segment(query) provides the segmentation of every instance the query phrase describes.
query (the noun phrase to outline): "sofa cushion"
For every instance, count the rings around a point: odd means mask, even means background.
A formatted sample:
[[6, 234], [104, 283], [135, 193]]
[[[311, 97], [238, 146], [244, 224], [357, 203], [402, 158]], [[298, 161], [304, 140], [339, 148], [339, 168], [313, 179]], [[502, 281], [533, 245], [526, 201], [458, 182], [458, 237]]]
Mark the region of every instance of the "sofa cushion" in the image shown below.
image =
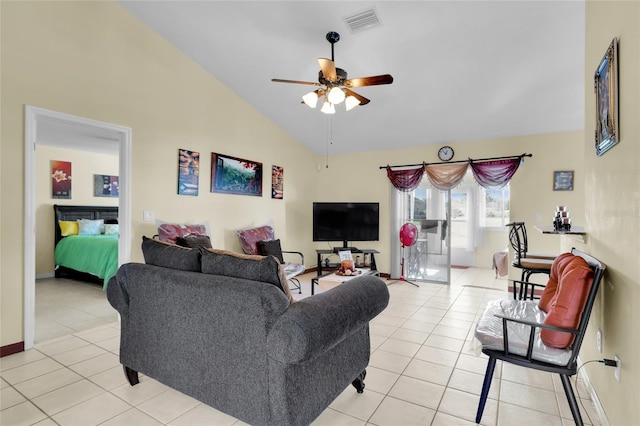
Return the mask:
[[539, 303], [540, 308], [545, 312], [549, 312], [552, 302], [556, 295], [559, 277], [560, 277], [567, 265], [569, 265], [573, 260], [575, 256], [568, 252], [565, 252], [556, 257], [551, 268], [548, 281], [541, 295]]
[[[543, 324], [546, 314], [535, 301], [525, 300], [501, 299], [488, 302], [483, 313], [476, 324], [475, 336], [481, 344], [483, 349], [504, 351], [504, 330], [501, 316]], [[571, 357], [571, 351], [567, 349], [561, 349], [547, 346], [540, 340], [540, 332], [541, 328], [537, 328], [534, 337], [534, 342], [532, 348], [532, 359], [556, 365], [565, 366]], [[510, 354], [511, 353], [526, 357], [528, 351], [531, 326], [513, 321], [507, 321], [508, 344]]]
[[256, 255], [260, 254], [259, 249], [257, 245], [259, 241], [268, 240], [274, 240], [274, 232], [273, 227], [266, 225], [249, 229], [245, 229], [236, 231], [240, 241], [242, 250], [245, 254]]
[[275, 256], [281, 264], [284, 263], [284, 260], [281, 247], [281, 243], [279, 239], [273, 240], [263, 240], [256, 242], [259, 250], [259, 254], [265, 256]]
[[[579, 322], [593, 279], [593, 272], [584, 259], [578, 256], [573, 256], [572, 260], [567, 264], [559, 277], [556, 294], [552, 300], [544, 322], [546, 324], [558, 327], [575, 329]], [[543, 342], [548, 346], [556, 348], [566, 348], [574, 341], [574, 334], [555, 331], [547, 329], [541, 329], [540, 336]]]
[[188, 236], [181, 236], [176, 238], [176, 244], [183, 247], [194, 248], [198, 248], [199, 246], [203, 246], [207, 248], [212, 248], [211, 242], [209, 236], [202, 236], [190, 235]]
[[145, 261], [145, 263], [157, 266], [180, 270], [200, 272], [201, 268], [199, 251], [189, 248], [182, 247], [153, 239], [143, 236], [142, 241], [142, 250]]
[[209, 274], [220, 275], [245, 279], [269, 283], [275, 285], [283, 291], [292, 304], [294, 301], [287, 282], [286, 276], [282, 267], [274, 257], [268, 256], [250, 255], [242, 254], [231, 251], [210, 248], [198, 247], [201, 254], [201, 272]]

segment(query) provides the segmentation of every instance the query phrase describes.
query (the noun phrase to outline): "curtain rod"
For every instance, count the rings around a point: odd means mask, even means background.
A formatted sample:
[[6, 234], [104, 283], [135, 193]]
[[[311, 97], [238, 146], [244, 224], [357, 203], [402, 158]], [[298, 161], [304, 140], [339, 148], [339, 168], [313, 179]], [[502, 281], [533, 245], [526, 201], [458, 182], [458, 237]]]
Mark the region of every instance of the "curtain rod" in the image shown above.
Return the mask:
[[449, 164], [462, 163], [472, 161], [476, 162], [479, 161], [486, 161], [506, 159], [522, 157], [532, 157], [532, 154], [523, 153], [525, 154], [499, 157], [495, 157], [478, 159], [472, 159], [470, 158], [466, 160], [449, 161], [445, 162], [426, 163], [426, 162], [415, 164], [398, 165], [392, 166], [387, 165], [378, 167], [381, 169], [385, 169], [388, 167], [394, 168], [395, 167], [415, 167], [427, 165]]

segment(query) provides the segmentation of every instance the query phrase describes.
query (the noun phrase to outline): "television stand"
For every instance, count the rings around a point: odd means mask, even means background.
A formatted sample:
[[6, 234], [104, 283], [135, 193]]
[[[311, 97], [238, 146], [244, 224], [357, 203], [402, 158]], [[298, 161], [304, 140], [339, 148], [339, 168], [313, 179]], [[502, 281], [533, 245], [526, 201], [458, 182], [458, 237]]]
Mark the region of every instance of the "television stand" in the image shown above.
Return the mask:
[[333, 252], [337, 254], [338, 252], [343, 251], [351, 251], [352, 253], [356, 252], [360, 252], [359, 251], [356, 247], [334, 247], [333, 250]]
[[[326, 270], [335, 270], [339, 268], [340, 262], [331, 264], [323, 267], [322, 259], [323, 255], [325, 256], [337, 254], [337, 251], [348, 250], [350, 248], [340, 247], [336, 247], [331, 250], [327, 249], [316, 249], [317, 257], [317, 276], [312, 281], [311, 290], [311, 294], [314, 295], [314, 284], [317, 284], [317, 278], [323, 276], [326, 272]], [[352, 253], [359, 254], [369, 254], [370, 258], [369, 269], [377, 275], [377, 267], [374, 255], [380, 253], [374, 249], [357, 249], [351, 248]]]

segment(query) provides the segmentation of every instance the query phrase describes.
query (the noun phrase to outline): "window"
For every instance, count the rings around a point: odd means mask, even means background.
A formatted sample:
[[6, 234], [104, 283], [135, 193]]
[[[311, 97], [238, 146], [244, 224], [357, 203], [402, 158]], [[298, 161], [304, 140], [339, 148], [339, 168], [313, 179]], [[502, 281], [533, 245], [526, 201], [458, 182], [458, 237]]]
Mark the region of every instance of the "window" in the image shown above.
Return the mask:
[[488, 228], [504, 229], [504, 226], [509, 222], [510, 200], [510, 188], [508, 183], [505, 187], [498, 189], [484, 189], [484, 199], [485, 203], [484, 210], [484, 226]]

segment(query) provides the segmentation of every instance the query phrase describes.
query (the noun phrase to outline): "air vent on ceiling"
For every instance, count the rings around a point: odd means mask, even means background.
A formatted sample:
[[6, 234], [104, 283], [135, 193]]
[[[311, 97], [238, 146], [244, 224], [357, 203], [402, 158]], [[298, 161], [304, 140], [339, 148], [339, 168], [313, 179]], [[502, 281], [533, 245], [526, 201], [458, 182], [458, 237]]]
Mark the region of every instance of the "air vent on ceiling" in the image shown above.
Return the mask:
[[380, 22], [374, 9], [370, 9], [352, 16], [345, 18], [345, 21], [347, 25], [352, 32], [357, 32], [374, 27], [380, 25]]

